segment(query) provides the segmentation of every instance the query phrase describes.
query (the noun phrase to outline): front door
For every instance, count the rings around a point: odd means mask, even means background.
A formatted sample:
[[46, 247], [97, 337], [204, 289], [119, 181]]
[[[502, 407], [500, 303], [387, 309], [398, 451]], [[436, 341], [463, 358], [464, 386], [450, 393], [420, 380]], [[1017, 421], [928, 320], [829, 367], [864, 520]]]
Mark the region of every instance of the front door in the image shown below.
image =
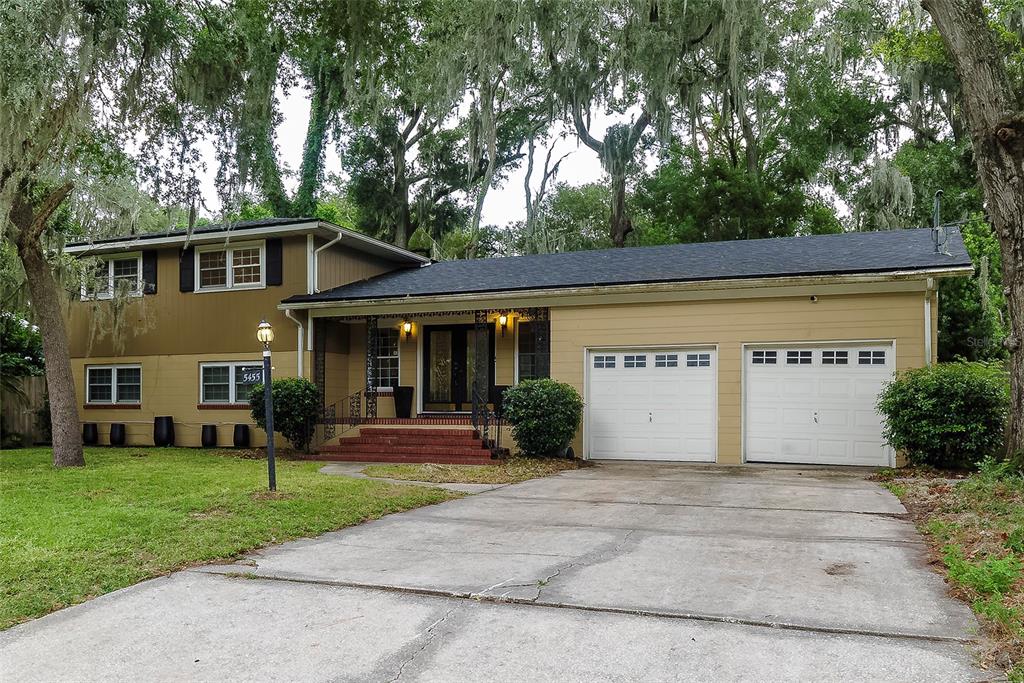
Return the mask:
[[[475, 377], [476, 336], [478, 332], [473, 325], [424, 326], [424, 378], [424, 412], [468, 411], [472, 404], [472, 388]], [[489, 370], [487, 379], [489, 387], [493, 387], [494, 381], [493, 374], [494, 342], [493, 329], [488, 325]]]

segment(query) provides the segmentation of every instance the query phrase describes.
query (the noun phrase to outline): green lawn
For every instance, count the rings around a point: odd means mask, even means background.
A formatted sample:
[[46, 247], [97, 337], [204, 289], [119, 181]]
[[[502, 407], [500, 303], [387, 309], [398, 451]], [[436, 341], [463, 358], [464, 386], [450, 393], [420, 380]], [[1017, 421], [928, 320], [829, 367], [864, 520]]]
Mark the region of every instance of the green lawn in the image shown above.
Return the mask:
[[311, 536], [388, 514], [457, 497], [448, 491], [318, 474], [320, 463], [279, 461], [277, 497], [266, 492], [266, 462], [192, 449], [127, 448], [86, 448], [86, 468], [53, 470], [48, 448], [0, 451], [0, 628], [190, 565], [236, 556], [259, 547], [299, 537]]
[[499, 462], [493, 465], [404, 464], [370, 465], [361, 471], [368, 476], [426, 482], [502, 484], [515, 483], [535, 478], [547, 476], [566, 470], [577, 469], [582, 466], [580, 460], [526, 458], [522, 457]]

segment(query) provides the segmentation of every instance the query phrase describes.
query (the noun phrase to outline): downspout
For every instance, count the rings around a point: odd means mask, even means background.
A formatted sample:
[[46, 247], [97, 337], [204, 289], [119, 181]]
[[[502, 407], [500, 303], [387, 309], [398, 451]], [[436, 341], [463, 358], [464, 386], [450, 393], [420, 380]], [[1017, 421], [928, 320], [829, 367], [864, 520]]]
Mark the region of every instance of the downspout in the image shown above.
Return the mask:
[[933, 346], [932, 329], [932, 293], [935, 283], [933, 278], [928, 278], [926, 282], [925, 298], [924, 303], [924, 340], [925, 362], [925, 366], [931, 366], [933, 355], [932, 350]]
[[304, 335], [305, 329], [303, 324], [299, 319], [295, 317], [291, 309], [286, 309], [285, 312], [286, 317], [293, 321], [297, 326], [297, 373], [300, 378], [304, 378]]
[[313, 251], [312, 264], [312, 268], [313, 278], [311, 284], [311, 290], [307, 293], [311, 294], [319, 292], [318, 268], [319, 262], [319, 256], [320, 252], [340, 242], [344, 237], [343, 233], [339, 232], [336, 237], [326, 243]]

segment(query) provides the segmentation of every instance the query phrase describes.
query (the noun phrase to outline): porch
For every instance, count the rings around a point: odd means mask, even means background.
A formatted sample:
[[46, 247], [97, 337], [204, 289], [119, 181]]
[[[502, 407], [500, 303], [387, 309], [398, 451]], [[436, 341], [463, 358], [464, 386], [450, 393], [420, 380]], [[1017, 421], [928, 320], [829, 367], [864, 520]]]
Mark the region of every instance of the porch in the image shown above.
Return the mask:
[[313, 322], [312, 375], [319, 392], [322, 416], [317, 439], [322, 458], [378, 460], [386, 457], [399, 462], [451, 462], [454, 456], [475, 460], [503, 455], [513, 443], [501, 417], [501, 397], [505, 389], [523, 379], [549, 376], [550, 364], [550, 328], [547, 308], [520, 309], [414, 312], [404, 314], [315, 317]]

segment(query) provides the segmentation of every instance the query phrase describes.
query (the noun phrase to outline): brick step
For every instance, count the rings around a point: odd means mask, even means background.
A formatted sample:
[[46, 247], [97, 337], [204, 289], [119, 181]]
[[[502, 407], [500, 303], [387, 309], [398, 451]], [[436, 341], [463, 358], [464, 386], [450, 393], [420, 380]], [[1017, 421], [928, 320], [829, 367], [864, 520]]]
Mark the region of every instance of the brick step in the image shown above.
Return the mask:
[[337, 462], [364, 462], [438, 464], [474, 465], [486, 465], [497, 463], [488, 455], [484, 457], [429, 455], [376, 453], [349, 451], [344, 453], [330, 452], [323, 452], [305, 458], [311, 460]]
[[340, 439], [340, 444], [355, 444], [422, 445], [453, 446], [484, 447], [481, 439], [470, 437], [440, 436], [398, 436], [372, 435], [374, 436], [344, 437]]
[[438, 446], [406, 444], [397, 446], [385, 444], [360, 444], [349, 447], [343, 444], [322, 447], [320, 452], [343, 453], [351, 452], [409, 454], [466, 456], [475, 457], [490, 457], [490, 451], [481, 447]]
[[422, 436], [433, 436], [464, 437], [477, 438], [478, 435], [474, 429], [461, 428], [448, 429], [407, 428], [389, 427], [360, 427], [360, 436], [413, 436], [417, 437]]

